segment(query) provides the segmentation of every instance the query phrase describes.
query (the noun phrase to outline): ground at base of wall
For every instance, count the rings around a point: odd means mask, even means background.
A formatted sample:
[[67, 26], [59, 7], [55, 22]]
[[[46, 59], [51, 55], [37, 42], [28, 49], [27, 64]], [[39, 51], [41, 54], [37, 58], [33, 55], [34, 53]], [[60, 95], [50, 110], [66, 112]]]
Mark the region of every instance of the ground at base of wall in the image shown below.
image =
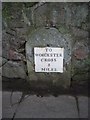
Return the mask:
[[52, 95], [56, 96], [64, 94], [79, 95], [83, 95], [88, 96], [88, 81], [86, 82], [82, 85], [83, 84], [78, 84], [74, 82], [75, 83], [71, 82], [73, 83], [69, 86], [67, 87], [69, 88], [65, 88], [61, 86], [54, 85], [50, 83], [42, 82], [43, 83], [39, 82], [41, 83], [33, 82], [31, 82], [31, 84], [26, 81], [27, 80], [21, 79], [14, 79], [16, 78], [11, 79], [3, 77], [3, 80], [2, 85], [3, 91], [21, 91], [26, 93], [26, 94], [30, 93], [28, 94], [36, 94], [38, 96], [43, 96]]
[[[77, 98], [73, 96], [69, 95], [61, 95], [57, 97], [55, 97], [51, 95], [50, 96], [38, 97], [35, 95], [27, 95], [21, 100], [23, 93], [21, 92], [13, 92], [4, 91], [2, 95], [3, 99], [2, 109], [3, 107], [2, 113], [2, 117], [6, 119], [7, 118], [14, 118], [12, 119], [19, 118], [51, 118], [88, 118], [88, 97], [82, 96], [77, 96]], [[21, 99], [20, 105], [18, 102], [20, 101]]]

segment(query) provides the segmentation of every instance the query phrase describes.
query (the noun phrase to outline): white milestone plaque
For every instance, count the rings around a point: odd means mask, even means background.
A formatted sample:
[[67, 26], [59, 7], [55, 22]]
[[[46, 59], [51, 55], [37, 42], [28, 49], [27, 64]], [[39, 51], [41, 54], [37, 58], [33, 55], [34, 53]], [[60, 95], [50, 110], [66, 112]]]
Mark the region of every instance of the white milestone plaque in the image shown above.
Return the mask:
[[34, 47], [34, 56], [35, 68], [35, 72], [58, 72], [63, 73], [63, 64], [64, 52], [64, 48], [46, 47], [41, 48], [39, 47]]

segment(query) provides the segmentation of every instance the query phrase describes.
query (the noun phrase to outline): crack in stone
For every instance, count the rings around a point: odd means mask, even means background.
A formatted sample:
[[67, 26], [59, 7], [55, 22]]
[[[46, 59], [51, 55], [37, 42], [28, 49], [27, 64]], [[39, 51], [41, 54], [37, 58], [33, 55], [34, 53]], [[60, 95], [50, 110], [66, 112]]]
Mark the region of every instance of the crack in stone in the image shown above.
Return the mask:
[[[14, 120], [17, 113], [19, 109], [20, 104], [23, 102], [24, 100], [27, 99], [30, 95], [26, 96], [25, 92], [22, 93], [21, 97], [18, 102], [15, 103], [12, 103], [13, 91], [11, 92], [11, 96], [10, 96], [10, 103], [11, 103], [11, 106], [14, 106], [15, 104], [17, 104], [14, 114], [13, 114], [12, 120]], [[26, 96], [26, 97], [25, 96]]]
[[76, 105], [78, 114], [78, 118], [80, 119], [80, 111], [79, 106], [78, 97], [76, 96], [74, 96], [76, 101]]

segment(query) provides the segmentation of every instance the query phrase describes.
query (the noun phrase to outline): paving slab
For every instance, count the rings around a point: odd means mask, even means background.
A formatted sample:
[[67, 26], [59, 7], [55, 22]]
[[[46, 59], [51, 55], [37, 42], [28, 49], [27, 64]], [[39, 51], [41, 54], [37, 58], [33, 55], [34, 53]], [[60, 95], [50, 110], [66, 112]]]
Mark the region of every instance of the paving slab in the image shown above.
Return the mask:
[[2, 93], [0, 89], [0, 120], [2, 117]]
[[78, 114], [80, 114], [80, 118], [88, 118], [88, 104], [89, 98], [84, 96], [80, 96], [78, 97], [79, 109], [80, 113]]
[[[2, 92], [2, 117], [5, 118], [12, 118], [15, 111], [17, 105], [16, 104], [12, 106], [11, 104], [15, 104], [14, 103], [18, 102], [18, 101], [22, 94], [21, 92], [17, 92], [13, 93], [12, 97], [11, 96], [12, 93], [10, 92]], [[12, 100], [10, 99], [12, 98]], [[11, 103], [11, 102], [12, 102], [13, 103]]]
[[[66, 95], [62, 95], [57, 97], [52, 96], [46, 97], [38, 97], [35, 95], [31, 95], [25, 99], [20, 105], [16, 114], [15, 118], [78, 118], [78, 112], [77, 110], [75, 98], [71, 96]], [[17, 106], [17, 104], [13, 106], [11, 106], [10, 101], [11, 92], [3, 92], [3, 118], [12, 118], [12, 117]], [[22, 93], [20, 92], [15, 92], [14, 94], [13, 92], [12, 98], [12, 102], [14, 103], [18, 101], [19, 101], [20, 98]]]

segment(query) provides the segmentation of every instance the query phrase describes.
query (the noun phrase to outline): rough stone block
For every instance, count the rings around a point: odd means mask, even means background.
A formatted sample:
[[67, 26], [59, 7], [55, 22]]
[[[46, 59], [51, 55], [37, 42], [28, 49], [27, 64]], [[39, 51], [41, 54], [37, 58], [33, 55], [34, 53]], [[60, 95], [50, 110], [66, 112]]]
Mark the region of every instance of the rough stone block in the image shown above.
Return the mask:
[[2, 76], [9, 78], [19, 78], [26, 79], [26, 71], [24, 70], [26, 70], [25, 67], [24, 63], [22, 62], [18, 62], [8, 61], [2, 68]]
[[[50, 29], [44, 28], [39, 28], [37, 29], [32, 33], [28, 36], [26, 46], [26, 51], [27, 65], [29, 80], [32, 81], [52, 81], [54, 83], [58, 85], [66, 86], [70, 85], [70, 79], [71, 75], [70, 71], [71, 57], [71, 40], [70, 36], [66, 35], [62, 35], [56, 28], [48, 28]], [[35, 72], [35, 66], [34, 49], [36, 47], [41, 47], [39, 48], [49, 47], [47, 46], [51, 47], [60, 48], [64, 48], [64, 52], [63, 65], [63, 73], [47, 72], [49, 73], [45, 72]], [[60, 62], [58, 65], [61, 64]]]

